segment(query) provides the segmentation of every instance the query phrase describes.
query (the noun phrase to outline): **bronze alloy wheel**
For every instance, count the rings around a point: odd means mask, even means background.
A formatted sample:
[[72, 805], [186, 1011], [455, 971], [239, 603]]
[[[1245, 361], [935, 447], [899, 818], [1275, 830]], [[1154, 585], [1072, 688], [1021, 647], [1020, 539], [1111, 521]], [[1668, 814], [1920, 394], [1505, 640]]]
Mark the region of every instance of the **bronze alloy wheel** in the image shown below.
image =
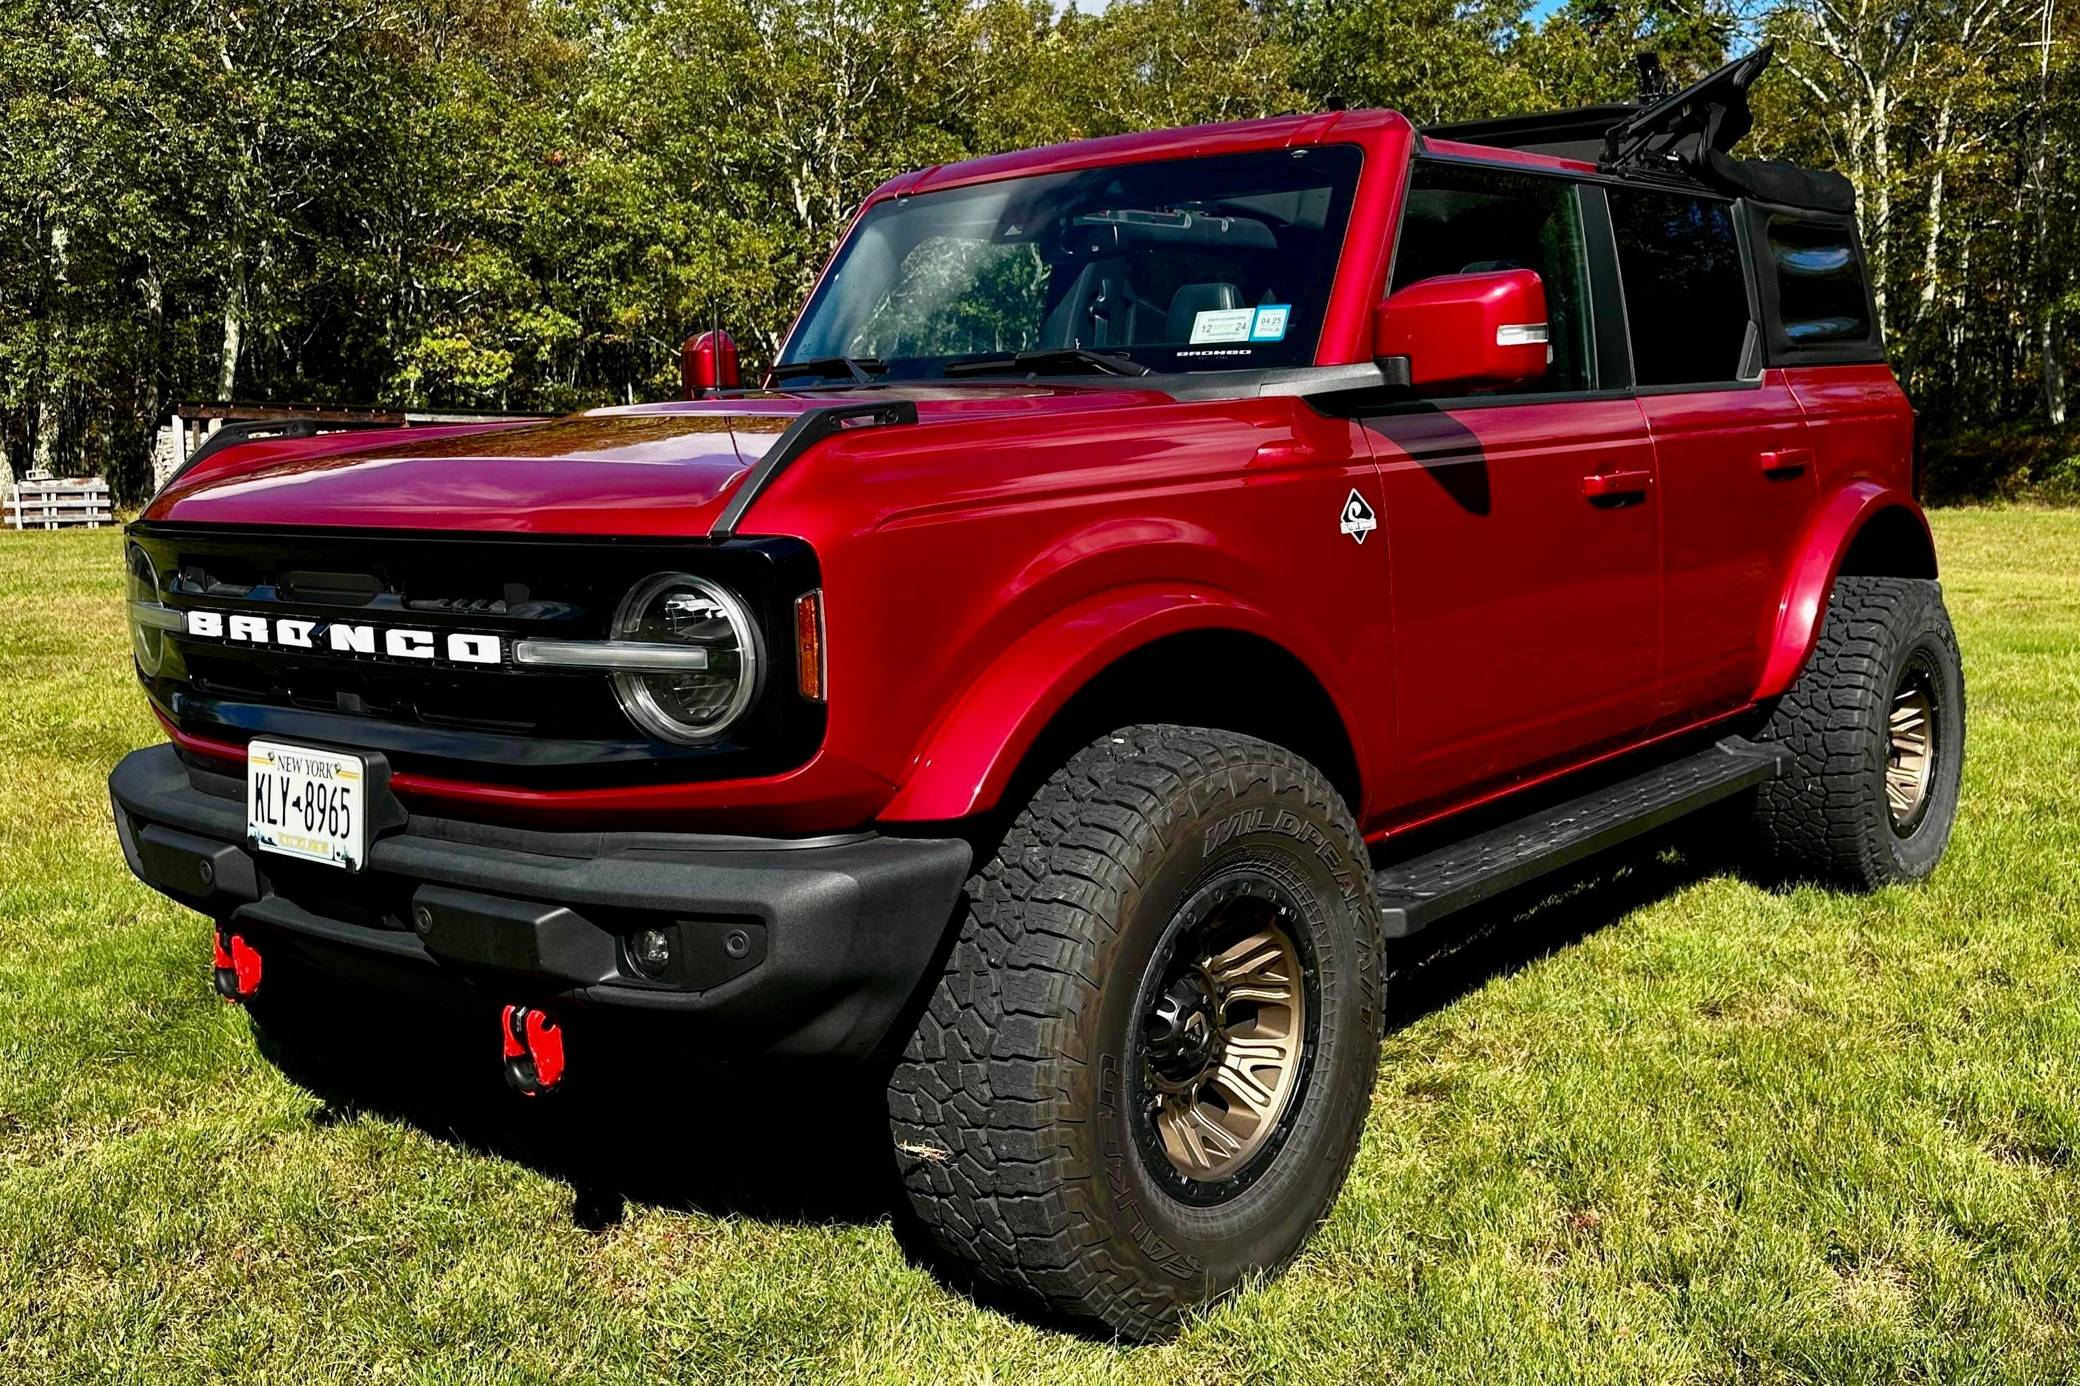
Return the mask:
[[1356, 1154], [1376, 1074], [1384, 1000], [1384, 959], [1367, 851], [1345, 801], [1316, 768], [1288, 750], [1235, 732], [1139, 723], [1096, 737], [1035, 791], [971, 886], [958, 940], [889, 1085], [890, 1127], [910, 1206], [937, 1247], [1011, 1298], [1087, 1320], [1126, 1340], [1161, 1339], [1199, 1308], [1288, 1263], [1331, 1206]]
[[1281, 883], [1253, 869], [1225, 874], [1196, 892], [1179, 911], [1149, 967], [1142, 993], [1136, 1125], [1144, 1157], [1160, 1183], [1187, 1203], [1213, 1203], [1237, 1194], [1269, 1166], [1289, 1127], [1310, 1068], [1314, 1023], [1313, 984], [1302, 952], [1295, 903]]
[[1888, 738], [1885, 790], [1892, 826], [1901, 835], [1911, 832], [1918, 823], [1926, 806], [1937, 760], [1935, 699], [1929, 671], [1915, 663], [1905, 668], [1892, 697], [1888, 718]]

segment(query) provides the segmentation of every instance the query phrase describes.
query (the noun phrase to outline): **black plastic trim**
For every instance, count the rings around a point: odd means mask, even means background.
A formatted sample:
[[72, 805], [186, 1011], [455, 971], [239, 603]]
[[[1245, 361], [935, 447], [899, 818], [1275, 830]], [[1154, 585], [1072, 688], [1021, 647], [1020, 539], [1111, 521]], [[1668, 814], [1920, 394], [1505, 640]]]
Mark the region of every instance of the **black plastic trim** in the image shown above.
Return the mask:
[[[823, 742], [829, 709], [799, 696], [791, 678], [770, 681], [742, 718], [714, 741], [686, 746], [646, 736], [621, 712], [606, 673], [520, 666], [408, 666], [398, 661], [189, 637], [173, 631], [161, 667], [144, 682], [148, 696], [184, 733], [236, 742], [258, 734], [389, 754], [400, 769], [484, 782], [556, 789], [780, 774], [807, 762]], [[792, 651], [794, 600], [822, 583], [814, 551], [798, 538], [744, 538], [729, 542], [314, 528], [236, 528], [140, 521], [128, 530], [161, 574], [161, 601], [173, 608], [327, 620], [347, 620], [496, 634], [507, 640], [606, 638], [613, 610], [632, 585], [659, 572], [686, 571], [724, 583], [751, 608], [767, 651]], [[312, 576], [310, 569], [339, 589], [302, 590], [288, 579]], [[351, 593], [339, 585], [341, 575], [358, 577]]]
[[320, 430], [316, 422], [308, 419], [281, 420], [277, 419], [241, 422], [222, 425], [208, 436], [173, 472], [164, 486], [170, 486], [200, 463], [216, 453], [246, 442], [258, 440], [300, 439], [316, 436]]
[[1576, 187], [1590, 287], [1593, 338], [1595, 347], [1594, 380], [1598, 390], [1629, 390], [1635, 379], [1620, 271], [1606, 189], [1584, 181]]
[[[566, 1003], [599, 1011], [661, 1015], [700, 1032], [711, 1052], [864, 1057], [875, 1051], [925, 978], [954, 914], [973, 856], [965, 839], [863, 835], [805, 843], [683, 834], [556, 834], [572, 853], [533, 852], [525, 835], [487, 827], [478, 843], [433, 834], [413, 820], [375, 837], [360, 873], [298, 862], [246, 846], [243, 803], [199, 784], [168, 745], [134, 751], [117, 765], [108, 783], [127, 862], [145, 883], [219, 920], [237, 920], [263, 955], [278, 948], [333, 974], [462, 999]], [[686, 951], [661, 977], [643, 976], [628, 963], [623, 940], [653, 926], [666, 931]], [[224, 889], [196, 893], [203, 860]]]
[[710, 541], [721, 542], [733, 537], [749, 509], [777, 476], [812, 447], [846, 428], [917, 424], [918, 416], [916, 402], [906, 399], [880, 399], [867, 402], [827, 406], [803, 412], [790, 423], [740, 483], [710, 531]]
[[1411, 935], [1443, 918], [1649, 832], [1778, 776], [1790, 760], [1783, 747], [1730, 735], [1710, 746], [1632, 770], [1621, 779], [1590, 782], [1594, 786], [1483, 831], [1465, 835], [1420, 855], [1377, 866], [1374, 882], [1387, 937]]

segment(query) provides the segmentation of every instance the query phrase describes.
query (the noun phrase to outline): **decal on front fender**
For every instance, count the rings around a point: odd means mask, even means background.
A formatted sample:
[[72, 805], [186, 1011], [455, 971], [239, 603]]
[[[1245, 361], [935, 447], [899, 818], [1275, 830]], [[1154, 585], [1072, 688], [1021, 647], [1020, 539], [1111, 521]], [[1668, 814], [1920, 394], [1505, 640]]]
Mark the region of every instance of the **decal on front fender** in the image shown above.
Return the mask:
[[1353, 488], [1343, 506], [1339, 524], [1340, 533], [1350, 536], [1357, 544], [1362, 545], [1367, 535], [1377, 528], [1377, 517], [1373, 509], [1357, 489]]

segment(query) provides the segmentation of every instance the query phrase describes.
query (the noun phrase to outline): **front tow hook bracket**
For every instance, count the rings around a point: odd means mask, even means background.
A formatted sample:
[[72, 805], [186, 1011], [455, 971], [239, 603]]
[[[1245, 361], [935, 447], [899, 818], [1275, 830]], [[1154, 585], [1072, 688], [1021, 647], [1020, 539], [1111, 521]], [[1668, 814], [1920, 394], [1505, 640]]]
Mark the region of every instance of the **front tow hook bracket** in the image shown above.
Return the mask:
[[564, 1031], [553, 1016], [539, 1008], [520, 1005], [506, 1005], [502, 1014], [504, 1072], [509, 1085], [524, 1096], [533, 1097], [550, 1093], [559, 1087], [565, 1072]]
[[241, 935], [232, 931], [228, 925], [219, 924], [215, 932], [213, 981], [216, 992], [227, 1001], [244, 1004], [256, 994], [261, 984], [262, 960], [260, 953]]

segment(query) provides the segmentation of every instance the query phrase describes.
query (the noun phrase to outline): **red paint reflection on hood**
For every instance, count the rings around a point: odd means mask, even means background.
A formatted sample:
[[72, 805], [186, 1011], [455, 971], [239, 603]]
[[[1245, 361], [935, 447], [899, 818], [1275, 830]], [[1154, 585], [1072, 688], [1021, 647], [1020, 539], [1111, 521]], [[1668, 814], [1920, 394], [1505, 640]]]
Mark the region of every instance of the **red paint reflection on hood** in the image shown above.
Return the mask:
[[[769, 394], [601, 410], [550, 421], [386, 429], [240, 444], [211, 457], [157, 496], [144, 514], [147, 520], [241, 526], [267, 525], [657, 536], [706, 534], [741, 477], [797, 415], [816, 406], [897, 395], [878, 391], [869, 397], [853, 393]], [[900, 392], [918, 403], [921, 424], [1027, 413], [1055, 413], [1157, 398], [1143, 391], [1021, 385], [999, 389], [958, 387]]]

